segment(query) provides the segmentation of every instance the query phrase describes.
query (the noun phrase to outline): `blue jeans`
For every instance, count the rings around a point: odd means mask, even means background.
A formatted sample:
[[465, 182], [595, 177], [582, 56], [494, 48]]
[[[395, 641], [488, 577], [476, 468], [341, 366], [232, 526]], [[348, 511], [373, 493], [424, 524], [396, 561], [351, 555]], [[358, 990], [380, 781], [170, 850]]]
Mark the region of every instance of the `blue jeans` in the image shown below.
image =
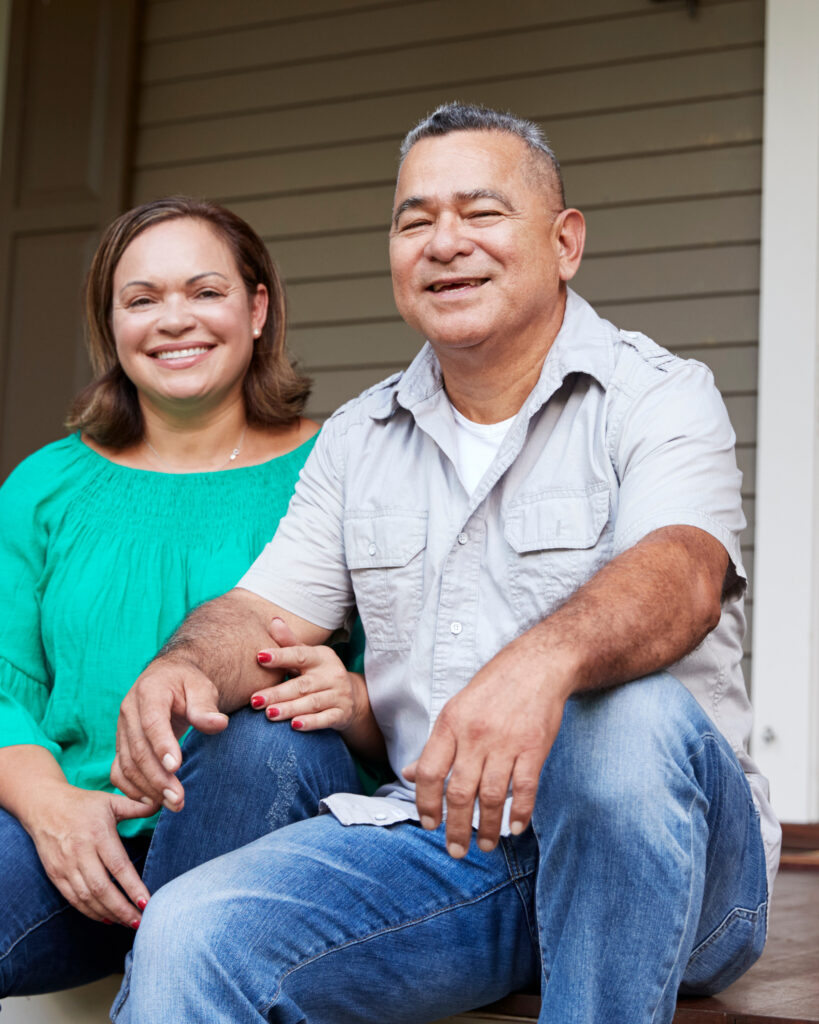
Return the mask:
[[[316, 814], [321, 797], [338, 790], [351, 790], [359, 785], [355, 764], [338, 734], [330, 732], [300, 734], [282, 723], [272, 723], [256, 711], [244, 710], [235, 714], [228, 730], [210, 739], [192, 731], [185, 741], [183, 766], [178, 774], [186, 789], [187, 803], [180, 813], [162, 812], [149, 848], [149, 837], [123, 840], [132, 860], [152, 894], [170, 879], [279, 827]], [[15, 817], [0, 809], [0, 997], [37, 994], [73, 987], [121, 971], [135, 935], [130, 929], [94, 922], [67, 903], [45, 873], [32, 841]]]
[[[4, 810], [0, 810], [0, 997], [29, 995], [54, 991], [90, 982], [121, 970], [124, 958], [133, 943], [134, 933], [129, 929], [93, 921], [71, 906], [52, 883], [43, 868], [33, 842], [18, 820]], [[139, 870], [144, 860], [149, 840], [137, 838], [123, 841], [134, 864]]]
[[[553, 1024], [661, 1024], [672, 1020], [678, 990], [712, 992], [728, 985], [754, 962], [764, 946], [767, 904], [765, 861], [757, 815], [746, 780], [728, 745], [684, 688], [668, 675], [656, 675], [609, 692], [576, 698], [568, 703], [560, 733], [543, 771], [532, 828], [485, 855], [473, 845], [466, 859], [454, 861], [446, 853], [442, 828], [429, 834], [413, 824], [344, 827], [326, 814], [287, 826], [179, 877], [152, 898], [135, 943], [132, 963], [111, 1014], [117, 1024], [208, 1021], [331, 1024], [430, 1021], [490, 1002], [519, 987], [542, 989], [541, 1021]], [[248, 764], [260, 760], [256, 750], [246, 747]]]

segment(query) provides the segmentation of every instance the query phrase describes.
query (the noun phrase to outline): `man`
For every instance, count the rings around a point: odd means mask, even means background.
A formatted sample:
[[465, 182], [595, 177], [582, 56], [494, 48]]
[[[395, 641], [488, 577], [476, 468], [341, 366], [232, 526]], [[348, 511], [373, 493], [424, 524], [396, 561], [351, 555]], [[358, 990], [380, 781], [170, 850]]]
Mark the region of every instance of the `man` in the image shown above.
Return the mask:
[[147, 669], [123, 705], [115, 778], [129, 795], [161, 793], [180, 806], [179, 752], [169, 719], [215, 733], [239, 705], [287, 699], [294, 682], [270, 685], [252, 654], [276, 669], [284, 663], [266, 635], [271, 616], [281, 616], [303, 644], [320, 644], [358, 608], [366, 631], [369, 707], [355, 712], [360, 737], [383, 734], [397, 780], [374, 797], [331, 794], [321, 815], [274, 832], [169, 884], [149, 903], [115, 1020], [321, 1021], [430, 1021], [540, 982], [543, 1022], [671, 1021], [678, 989], [715, 992], [743, 972], [761, 952], [778, 839], [763, 783], [742, 749], [750, 714], [740, 673], [743, 575], [738, 537], [743, 525], [731, 426], [707, 368], [679, 360], [636, 333], [617, 331], [567, 288], [581, 261], [585, 229], [581, 213], [564, 205], [558, 165], [535, 126], [504, 114], [452, 104], [420, 123], [404, 140], [390, 235], [390, 256], [397, 309], [429, 342], [407, 370], [346, 405], [327, 423], [275, 538], [234, 591], [192, 615], [167, 653]]

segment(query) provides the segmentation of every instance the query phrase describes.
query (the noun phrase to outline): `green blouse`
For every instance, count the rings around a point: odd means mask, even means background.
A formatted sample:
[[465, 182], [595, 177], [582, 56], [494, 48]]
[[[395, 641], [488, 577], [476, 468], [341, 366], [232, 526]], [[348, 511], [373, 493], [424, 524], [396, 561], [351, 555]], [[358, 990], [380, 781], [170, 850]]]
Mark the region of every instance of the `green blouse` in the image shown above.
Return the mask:
[[[0, 490], [0, 747], [22, 744], [42, 745], [57, 758], [69, 782], [83, 788], [113, 790], [109, 780], [119, 704], [132, 683], [192, 607], [232, 588], [273, 534], [285, 511], [301, 468], [316, 441], [312, 438], [291, 452], [260, 465], [211, 473], [167, 474], [122, 467], [97, 454], [74, 435], [43, 448], [20, 464]], [[153, 820], [138, 819], [120, 824], [121, 834], [132, 835], [151, 830]]]

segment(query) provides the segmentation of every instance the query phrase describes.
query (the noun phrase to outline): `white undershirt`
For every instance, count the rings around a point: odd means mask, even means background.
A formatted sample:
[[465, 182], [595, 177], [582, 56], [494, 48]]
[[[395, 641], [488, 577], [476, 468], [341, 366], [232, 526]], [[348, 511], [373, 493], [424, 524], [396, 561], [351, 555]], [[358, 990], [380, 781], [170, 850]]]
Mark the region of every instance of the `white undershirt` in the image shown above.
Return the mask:
[[456, 468], [460, 479], [468, 493], [472, 494], [496, 455], [515, 417], [491, 424], [477, 423], [468, 419], [452, 405], [452, 411], [456, 427], [457, 449]]

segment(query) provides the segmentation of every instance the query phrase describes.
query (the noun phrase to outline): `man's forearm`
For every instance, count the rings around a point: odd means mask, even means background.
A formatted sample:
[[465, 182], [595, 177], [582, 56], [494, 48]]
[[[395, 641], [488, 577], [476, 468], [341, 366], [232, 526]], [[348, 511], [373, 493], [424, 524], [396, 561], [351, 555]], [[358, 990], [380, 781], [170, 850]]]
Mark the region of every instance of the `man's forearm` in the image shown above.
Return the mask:
[[667, 527], [652, 533], [604, 567], [553, 614], [515, 641], [531, 656], [544, 658], [553, 668], [558, 667], [567, 695], [584, 690], [609, 686], [633, 680], [671, 665], [694, 649], [719, 622], [722, 587], [729, 559], [722, 545], [710, 535], [693, 527]]
[[275, 615], [286, 620], [302, 643], [319, 643], [325, 639], [328, 632], [284, 611], [249, 591], [235, 589], [194, 609], [157, 655], [157, 659], [177, 660], [182, 659], [194, 665], [212, 681], [219, 693], [219, 710], [229, 713], [244, 705], [255, 690], [272, 685], [271, 673], [258, 665], [255, 656], [258, 651], [273, 644], [268, 626]]

